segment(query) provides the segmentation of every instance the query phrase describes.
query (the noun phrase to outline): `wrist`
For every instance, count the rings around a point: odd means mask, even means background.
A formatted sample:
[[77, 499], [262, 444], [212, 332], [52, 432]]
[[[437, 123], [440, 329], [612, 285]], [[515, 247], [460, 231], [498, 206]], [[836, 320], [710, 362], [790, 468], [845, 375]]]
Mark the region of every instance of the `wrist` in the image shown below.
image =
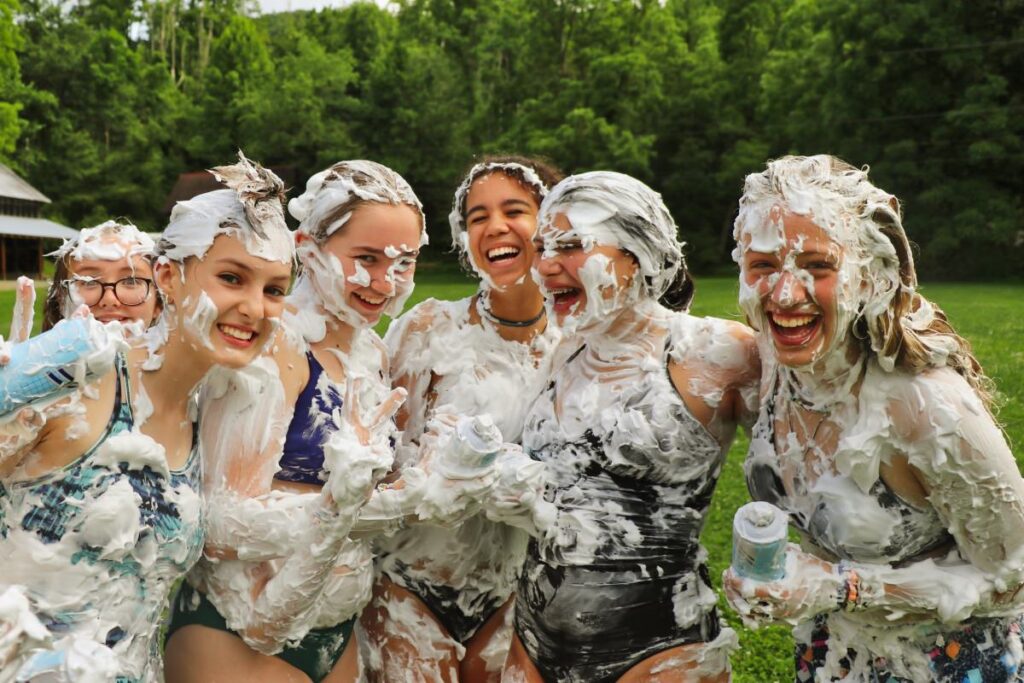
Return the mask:
[[861, 577], [858, 571], [845, 561], [841, 561], [837, 566], [837, 571], [841, 579], [839, 585], [838, 606], [841, 611], [853, 612], [861, 606]]

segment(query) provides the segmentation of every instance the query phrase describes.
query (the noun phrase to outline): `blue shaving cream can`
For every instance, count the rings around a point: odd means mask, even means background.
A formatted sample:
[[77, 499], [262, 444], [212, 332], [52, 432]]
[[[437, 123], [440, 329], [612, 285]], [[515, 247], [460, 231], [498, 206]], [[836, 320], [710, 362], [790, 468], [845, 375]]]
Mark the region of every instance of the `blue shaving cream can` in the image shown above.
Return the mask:
[[780, 579], [785, 575], [785, 566], [788, 524], [788, 516], [784, 511], [769, 503], [763, 502], [751, 502], [741, 507], [734, 516], [733, 533], [733, 551], [732, 566], [735, 573], [742, 577], [760, 581], [772, 581]]
[[0, 418], [15, 412], [22, 407], [46, 399], [53, 399], [77, 389], [76, 374], [82, 371], [75, 365], [95, 350], [88, 319], [77, 318], [58, 322], [53, 328], [22, 343], [14, 344], [11, 349], [11, 358], [7, 365], [0, 367]]

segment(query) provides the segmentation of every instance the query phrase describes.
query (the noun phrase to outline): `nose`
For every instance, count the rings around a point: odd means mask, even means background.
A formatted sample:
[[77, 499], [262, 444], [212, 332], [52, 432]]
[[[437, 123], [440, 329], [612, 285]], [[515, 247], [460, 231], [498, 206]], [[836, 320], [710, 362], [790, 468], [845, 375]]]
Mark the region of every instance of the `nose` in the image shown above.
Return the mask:
[[116, 297], [113, 287], [104, 287], [100, 300], [95, 304], [102, 307], [116, 307], [120, 305], [119, 301]]
[[505, 220], [504, 216], [501, 212], [495, 211], [490, 216], [485, 227], [485, 234], [489, 236], [496, 236], [508, 233], [510, 229]]
[[384, 296], [393, 296], [396, 286], [395, 279], [397, 275], [392, 269], [392, 264], [378, 269], [372, 273], [372, 277], [370, 285], [371, 289]]
[[781, 307], [791, 307], [805, 300], [806, 298], [806, 289], [804, 285], [795, 274], [787, 270], [783, 270], [779, 275], [779, 277], [774, 286], [771, 293], [771, 298], [772, 302]]
[[535, 266], [538, 272], [542, 276], [549, 276], [557, 274], [561, 269], [561, 263], [558, 255], [552, 256], [544, 256], [542, 252], [538, 251], [535, 257]]
[[264, 301], [262, 288], [254, 288], [241, 297], [237, 305], [238, 311], [250, 322], [254, 323], [262, 320], [265, 316]]

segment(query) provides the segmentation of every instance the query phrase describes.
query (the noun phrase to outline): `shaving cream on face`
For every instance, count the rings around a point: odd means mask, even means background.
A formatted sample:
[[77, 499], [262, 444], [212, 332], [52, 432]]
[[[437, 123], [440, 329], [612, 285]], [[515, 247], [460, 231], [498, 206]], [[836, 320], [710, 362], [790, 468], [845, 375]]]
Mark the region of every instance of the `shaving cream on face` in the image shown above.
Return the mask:
[[483, 162], [473, 166], [458, 187], [454, 195], [453, 205], [448, 217], [451, 234], [452, 245], [457, 248], [461, 256], [466, 258], [475, 274], [479, 277], [485, 290], [494, 288], [494, 282], [486, 270], [476, 260], [475, 256], [469, 246], [469, 237], [465, 220], [467, 198], [473, 183], [494, 173], [500, 173], [520, 183], [537, 197], [537, 202], [541, 202], [548, 192], [548, 188], [533, 168], [514, 162]]
[[[566, 319], [563, 324], [580, 331], [595, 326], [603, 329], [616, 313], [643, 299], [658, 299], [667, 291], [685, 265], [675, 223], [658, 194], [639, 181], [626, 175], [609, 172], [591, 172], [568, 177], [553, 188], [542, 204], [538, 218], [538, 236], [543, 245], [542, 259], [553, 259], [565, 245], [576, 245], [588, 254], [598, 246], [617, 249], [633, 258], [637, 270], [626, 286], [619, 285], [614, 269], [599, 254], [591, 256], [577, 272], [587, 298], [585, 309]], [[550, 291], [548, 295], [549, 315], [553, 314]], [[542, 279], [537, 272], [534, 276], [544, 288]]]
[[[788, 157], [770, 163], [768, 172], [748, 175], [734, 230], [736, 245], [732, 258], [743, 267], [745, 253], [750, 251], [781, 256], [786, 246], [789, 250], [781, 271], [770, 276], [769, 287], [774, 287], [779, 277], [789, 277], [802, 283], [809, 293], [814, 293], [813, 277], [806, 267], [797, 267], [795, 260], [803, 245], [799, 241], [788, 243], [784, 232], [784, 219], [787, 212], [808, 218], [826, 233], [842, 254], [838, 265], [839, 283], [836, 334], [830, 346], [821, 352], [822, 359], [838, 349], [844, 349], [855, 319], [865, 318], [872, 347], [877, 353], [883, 346], [878, 335], [878, 320], [890, 306], [893, 298], [901, 289], [912, 291], [913, 284], [901, 281], [899, 260], [894, 241], [882, 231], [887, 226], [901, 226], [896, 199], [868, 182], [866, 171], [850, 168], [833, 168], [832, 158], [823, 155], [814, 157]], [[747, 278], [740, 278], [740, 305], [754, 324], [765, 323], [765, 316], [758, 292], [760, 283], [747, 284]], [[880, 356], [881, 362], [891, 369], [892, 357]]]
[[[95, 278], [77, 276], [74, 272], [79, 263], [85, 261], [122, 262], [130, 268], [133, 275], [140, 259], [152, 258], [155, 246], [151, 237], [131, 224], [107, 221], [94, 227], [82, 229], [75, 239], [65, 241], [61, 247], [48, 255], [59, 262], [63, 261], [68, 264], [71, 280], [90, 280]], [[62, 283], [55, 282], [52, 286], [61, 288], [50, 293], [47, 298], [59, 297], [61, 314], [64, 318], [70, 318], [83, 303], [75, 287], [64, 288]]]
[[298, 252], [303, 271], [296, 289], [301, 289], [309, 299], [310, 294], [324, 313], [357, 329], [369, 327], [365, 317], [348, 303], [345, 282], [361, 287], [370, 287], [371, 275], [358, 261], [354, 261], [349, 273], [336, 255], [324, 248], [328, 240], [347, 225], [360, 205], [369, 204], [411, 207], [420, 216], [419, 244], [412, 249], [403, 244], [385, 246], [384, 256], [392, 261], [384, 279], [396, 289], [383, 313], [396, 316], [412, 292], [412, 278], [406, 275], [411, 266], [403, 260], [403, 254], [417, 253], [428, 241], [422, 206], [407, 182], [391, 169], [371, 161], [356, 160], [340, 162], [307, 180], [305, 193], [289, 202], [289, 212], [300, 222], [298, 233], [305, 237], [299, 241]]

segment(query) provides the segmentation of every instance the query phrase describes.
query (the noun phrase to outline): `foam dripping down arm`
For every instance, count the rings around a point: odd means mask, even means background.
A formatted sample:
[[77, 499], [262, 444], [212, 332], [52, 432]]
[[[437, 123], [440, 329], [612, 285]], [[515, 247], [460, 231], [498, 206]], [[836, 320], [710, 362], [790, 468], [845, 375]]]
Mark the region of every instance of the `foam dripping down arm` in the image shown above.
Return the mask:
[[[921, 384], [921, 389], [933, 389], [930, 397], [919, 391], [913, 399], [891, 404], [895, 431], [900, 432], [912, 469], [928, 493], [928, 498], [956, 542], [956, 550], [943, 559], [921, 561], [902, 568], [868, 567], [863, 570], [869, 593], [875, 593], [878, 604], [889, 611], [894, 618], [906, 614], [935, 612], [943, 622], [959, 621], [971, 616], [993, 616], [1024, 613], [1024, 482], [1003, 434], [974, 394], [950, 373]], [[901, 427], [909, 419], [909, 428]]]
[[286, 556], [295, 546], [306, 506], [312, 505], [315, 494], [300, 496], [282, 494], [270, 489], [292, 410], [287, 404], [284, 387], [276, 363], [270, 358], [261, 358], [242, 370], [217, 369], [211, 372], [202, 393], [200, 431], [204, 465], [204, 494], [207, 518], [205, 551], [208, 556], [229, 559], [260, 560]]
[[[329, 476], [320, 493], [302, 496], [276, 496], [271, 492], [251, 502], [259, 507], [254, 518], [221, 528], [224, 532], [244, 535], [235, 539], [238, 558], [245, 559], [280, 550], [277, 562], [248, 563], [244, 571], [234, 573], [228, 579], [208, 582], [209, 595], [232, 628], [237, 631], [250, 647], [267, 654], [278, 652], [287, 643], [301, 639], [308, 630], [319, 605], [318, 599], [341, 554], [351, 529], [376, 482], [390, 469], [393, 459], [388, 437], [391, 432], [391, 418], [404, 396], [404, 391], [396, 390], [378, 406], [365, 427], [359, 412], [357, 380], [349, 383], [345, 403], [348, 413], [344, 418], [335, 410], [334, 419], [336, 427], [323, 446], [324, 466]], [[257, 540], [249, 535], [269, 526], [275, 530], [270, 539]], [[242, 545], [256, 545], [254, 552]]]

